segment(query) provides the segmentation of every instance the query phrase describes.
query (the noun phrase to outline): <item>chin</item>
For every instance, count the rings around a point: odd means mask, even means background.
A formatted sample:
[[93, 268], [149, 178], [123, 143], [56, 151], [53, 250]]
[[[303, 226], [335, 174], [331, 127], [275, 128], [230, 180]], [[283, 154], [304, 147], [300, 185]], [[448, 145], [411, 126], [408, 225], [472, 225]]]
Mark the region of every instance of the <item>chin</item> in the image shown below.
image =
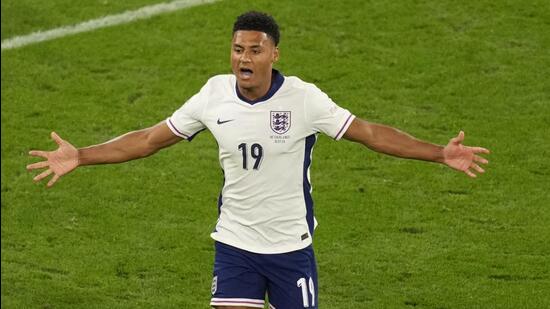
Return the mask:
[[240, 88], [247, 90], [254, 88], [256, 86], [249, 80], [244, 80], [237, 78], [237, 81]]

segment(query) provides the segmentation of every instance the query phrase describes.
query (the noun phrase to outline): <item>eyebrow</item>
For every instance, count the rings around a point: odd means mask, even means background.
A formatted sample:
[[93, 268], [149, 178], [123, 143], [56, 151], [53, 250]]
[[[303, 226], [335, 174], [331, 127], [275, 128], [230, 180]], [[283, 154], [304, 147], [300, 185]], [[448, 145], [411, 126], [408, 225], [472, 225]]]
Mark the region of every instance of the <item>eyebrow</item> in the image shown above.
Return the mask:
[[[262, 46], [258, 44], [249, 46], [247, 47], [251, 48], [261, 48]], [[235, 47], [246, 48], [246, 47], [237, 43], [234, 43], [233, 46]]]

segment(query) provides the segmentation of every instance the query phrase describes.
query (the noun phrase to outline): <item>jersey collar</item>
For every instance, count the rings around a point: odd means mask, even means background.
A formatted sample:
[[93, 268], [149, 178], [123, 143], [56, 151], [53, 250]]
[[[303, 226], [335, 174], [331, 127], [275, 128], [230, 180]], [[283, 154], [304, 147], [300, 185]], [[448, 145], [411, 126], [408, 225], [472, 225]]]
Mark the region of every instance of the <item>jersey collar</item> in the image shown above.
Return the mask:
[[278, 70], [272, 69], [272, 76], [270, 89], [268, 91], [265, 95], [259, 98], [254, 100], [250, 100], [243, 96], [240, 92], [236, 82], [235, 85], [236, 93], [240, 100], [241, 100], [252, 105], [265, 101], [271, 98], [281, 87], [284, 81], [284, 77]]

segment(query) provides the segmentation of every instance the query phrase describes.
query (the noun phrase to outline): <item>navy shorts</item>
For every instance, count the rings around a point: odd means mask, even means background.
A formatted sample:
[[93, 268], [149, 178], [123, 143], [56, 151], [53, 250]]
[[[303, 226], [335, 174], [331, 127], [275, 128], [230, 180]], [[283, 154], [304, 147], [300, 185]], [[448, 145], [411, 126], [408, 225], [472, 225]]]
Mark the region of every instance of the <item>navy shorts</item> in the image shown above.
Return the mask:
[[315, 258], [312, 246], [293, 252], [278, 254], [258, 254], [239, 249], [216, 241], [215, 247], [216, 251], [213, 277], [211, 306], [241, 306], [259, 308], [264, 308], [266, 294], [268, 299], [270, 309], [317, 308], [317, 274]]

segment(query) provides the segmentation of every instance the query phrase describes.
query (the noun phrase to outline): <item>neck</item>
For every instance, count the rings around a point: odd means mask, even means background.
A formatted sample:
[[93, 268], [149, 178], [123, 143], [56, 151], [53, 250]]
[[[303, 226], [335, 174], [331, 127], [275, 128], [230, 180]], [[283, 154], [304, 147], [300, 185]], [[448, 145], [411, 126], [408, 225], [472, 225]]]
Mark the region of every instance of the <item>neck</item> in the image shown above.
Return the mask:
[[260, 98], [266, 95], [270, 89], [271, 88], [272, 80], [272, 76], [271, 71], [269, 75], [267, 78], [265, 83], [257, 87], [244, 88], [237, 83], [237, 86], [241, 95], [245, 97], [247, 99], [252, 101]]

